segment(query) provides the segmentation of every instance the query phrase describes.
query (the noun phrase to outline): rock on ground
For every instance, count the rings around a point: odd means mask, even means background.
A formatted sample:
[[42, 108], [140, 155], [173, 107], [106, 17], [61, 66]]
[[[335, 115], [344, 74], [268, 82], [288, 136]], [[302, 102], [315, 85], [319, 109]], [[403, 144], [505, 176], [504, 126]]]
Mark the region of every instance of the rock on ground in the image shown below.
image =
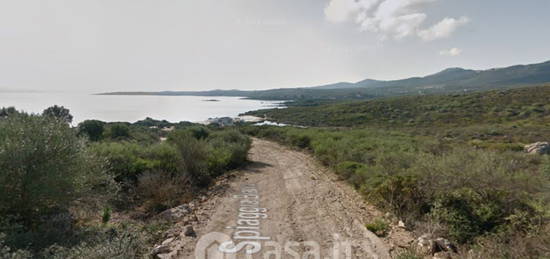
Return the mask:
[[524, 147], [525, 152], [532, 154], [550, 154], [550, 143], [548, 142], [538, 142], [531, 144]]

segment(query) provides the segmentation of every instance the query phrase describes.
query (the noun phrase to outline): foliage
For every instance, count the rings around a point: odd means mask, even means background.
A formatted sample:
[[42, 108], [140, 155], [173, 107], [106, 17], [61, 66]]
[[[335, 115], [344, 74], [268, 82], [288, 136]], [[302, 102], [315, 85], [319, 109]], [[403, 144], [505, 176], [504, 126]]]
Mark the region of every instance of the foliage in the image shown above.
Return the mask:
[[111, 208], [107, 207], [106, 206], [103, 210], [102, 215], [102, 222], [103, 224], [107, 224], [110, 220], [111, 219], [111, 215], [112, 211]]
[[130, 138], [130, 129], [128, 125], [124, 123], [116, 123], [108, 126], [107, 136], [112, 139], [117, 140], [121, 140]]
[[73, 118], [73, 116], [71, 115], [69, 110], [62, 106], [59, 106], [55, 105], [53, 106], [48, 108], [43, 111], [42, 115], [48, 117], [53, 117], [59, 119], [59, 120], [67, 123], [71, 123]]
[[88, 151], [85, 144], [66, 123], [50, 116], [41, 116], [20, 114], [0, 120], [0, 167], [2, 171], [0, 175], [0, 214], [3, 218], [0, 227], [7, 235], [5, 241], [7, 245], [17, 248], [25, 248], [29, 243], [33, 243], [35, 248], [46, 246], [54, 242], [63, 241], [69, 235], [73, 220], [69, 210], [75, 203], [93, 199], [101, 200], [111, 192], [116, 191], [116, 186], [107, 172], [101, 159]]
[[191, 126], [193, 127], [188, 127], [186, 130], [190, 131], [191, 134], [194, 138], [199, 139], [206, 139], [210, 134], [210, 130], [207, 128], [203, 126]]
[[368, 223], [365, 225], [368, 230], [374, 233], [379, 237], [383, 237], [387, 235], [390, 229], [390, 225], [386, 220], [379, 218], [375, 218], [372, 222]]
[[104, 131], [104, 127], [105, 123], [101, 121], [95, 120], [87, 120], [80, 123], [79, 122], [78, 129], [78, 134], [81, 135], [87, 136], [91, 141], [98, 141], [102, 139], [103, 137]]
[[[435, 222], [443, 227], [442, 234], [461, 244], [475, 244], [477, 240], [495, 234], [514, 236], [518, 240], [527, 238], [527, 234], [549, 222], [548, 205], [550, 178], [546, 172], [548, 167], [548, 158], [504, 150], [490, 150], [471, 147], [468, 143], [452, 142], [448, 140], [414, 134], [404, 131], [400, 132], [374, 128], [356, 129], [335, 129], [279, 127], [262, 126], [258, 127], [248, 126], [240, 130], [255, 136], [274, 140], [289, 145], [300, 147], [300, 143], [295, 141], [300, 136], [307, 136], [310, 140], [308, 148], [319, 161], [332, 168], [343, 179], [347, 181], [364, 195], [367, 199], [381, 208], [389, 210], [413, 227], [424, 222]], [[540, 248], [532, 253], [541, 252]], [[503, 238], [500, 242], [509, 242]]]
[[535, 122], [539, 125], [544, 125], [550, 123], [550, 105], [547, 101], [550, 97], [550, 85], [509, 90], [462, 94], [416, 96], [396, 97], [366, 101], [344, 102], [314, 106], [293, 106], [286, 109], [274, 109], [249, 112], [249, 114], [268, 118], [275, 121], [290, 124], [308, 126], [345, 126], [349, 127], [368, 126], [390, 127], [395, 128], [441, 127], [450, 128], [454, 126], [460, 126], [471, 125], [475, 123], [494, 124], [517, 122]]
[[[149, 252], [149, 247], [161, 237], [163, 227], [157, 224], [131, 220], [139, 226], [126, 227], [128, 215], [147, 213], [143, 217], [148, 218], [165, 209], [187, 202], [203, 188], [207, 187], [215, 177], [243, 165], [250, 146], [249, 138], [235, 130], [211, 129], [187, 123], [169, 124], [165, 126], [180, 128], [170, 134], [168, 142], [160, 140], [168, 131], [139, 124], [121, 123], [108, 123], [92, 120], [83, 122], [76, 128], [71, 128], [67, 121], [52, 115], [28, 115], [9, 108], [1, 110], [0, 125], [0, 214], [0, 258], [131, 258], [142, 257]], [[47, 113], [55, 114], [63, 107], [58, 107]], [[94, 141], [88, 143], [84, 137]]]
[[18, 114], [19, 112], [13, 107], [8, 107], [6, 108], [4, 107], [0, 109], [0, 118], [9, 117], [7, 116]]
[[109, 182], [109, 177], [98, 160], [86, 151], [84, 144], [67, 125], [49, 117], [31, 116], [11, 116], [4, 120], [0, 121], [0, 166], [2, 170], [0, 177], [0, 213], [7, 213], [15, 215], [23, 221], [25, 225], [30, 227], [37, 223], [40, 217], [57, 211], [66, 209], [72, 201], [91, 191], [95, 186]]

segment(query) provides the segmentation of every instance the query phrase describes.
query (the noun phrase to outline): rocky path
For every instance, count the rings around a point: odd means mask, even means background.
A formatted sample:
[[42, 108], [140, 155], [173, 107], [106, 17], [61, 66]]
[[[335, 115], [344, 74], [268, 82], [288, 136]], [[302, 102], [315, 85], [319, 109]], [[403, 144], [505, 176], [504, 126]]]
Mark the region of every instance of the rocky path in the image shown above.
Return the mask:
[[[204, 197], [202, 202], [193, 206], [192, 214], [179, 222], [179, 226], [164, 243], [162, 253], [156, 255], [161, 258], [341, 258], [389, 258], [389, 249], [383, 241], [364, 227], [364, 221], [375, 215], [375, 210], [367, 205], [358, 194], [345, 184], [336, 180], [333, 174], [317, 164], [315, 160], [308, 155], [265, 140], [254, 139], [249, 158], [252, 162], [248, 167], [236, 173], [213, 191], [211, 197]], [[246, 254], [247, 248], [252, 254]], [[225, 253], [220, 252], [220, 245]]]

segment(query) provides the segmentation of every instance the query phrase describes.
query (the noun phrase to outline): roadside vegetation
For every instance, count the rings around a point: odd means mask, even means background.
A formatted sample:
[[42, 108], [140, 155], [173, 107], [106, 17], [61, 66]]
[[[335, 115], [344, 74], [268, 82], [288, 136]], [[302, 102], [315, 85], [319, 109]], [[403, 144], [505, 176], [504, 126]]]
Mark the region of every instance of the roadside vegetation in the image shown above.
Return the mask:
[[[525, 154], [522, 147], [533, 142], [550, 140], [550, 86], [460, 95], [393, 98], [366, 102], [306, 107], [295, 107], [284, 110], [259, 111], [275, 121], [310, 126], [331, 126], [306, 128], [261, 126], [242, 127], [242, 131], [253, 136], [269, 139], [311, 152], [321, 163], [333, 169], [341, 179], [348, 182], [370, 202], [395, 215], [420, 235], [427, 233], [448, 238], [460, 247], [461, 256], [473, 258], [550, 258], [550, 155]], [[370, 222], [368, 228], [381, 232], [381, 222]]]
[[107, 123], [93, 120], [80, 123], [77, 128], [69, 125], [72, 118], [68, 110], [58, 105], [45, 110], [42, 115], [22, 113], [13, 108], [0, 109], [0, 245], [0, 258], [133, 258], [145, 256], [168, 224], [154, 216], [161, 212], [189, 201], [212, 183], [216, 177], [243, 165], [250, 145], [249, 138], [235, 130], [210, 128], [189, 123], [172, 123], [150, 119], [133, 123]]

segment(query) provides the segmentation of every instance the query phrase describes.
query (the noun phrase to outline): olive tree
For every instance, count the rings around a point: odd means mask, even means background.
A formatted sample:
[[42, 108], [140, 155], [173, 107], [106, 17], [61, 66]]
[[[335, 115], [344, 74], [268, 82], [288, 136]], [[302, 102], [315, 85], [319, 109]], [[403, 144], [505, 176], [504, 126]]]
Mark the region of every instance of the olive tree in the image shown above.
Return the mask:
[[84, 142], [68, 124], [47, 116], [41, 116], [21, 114], [16, 116], [10, 116], [0, 121], [0, 216], [14, 218], [28, 227], [34, 226], [45, 216], [66, 210], [76, 199], [95, 193], [100, 189], [111, 185], [112, 181], [104, 169], [102, 162], [88, 152]]

